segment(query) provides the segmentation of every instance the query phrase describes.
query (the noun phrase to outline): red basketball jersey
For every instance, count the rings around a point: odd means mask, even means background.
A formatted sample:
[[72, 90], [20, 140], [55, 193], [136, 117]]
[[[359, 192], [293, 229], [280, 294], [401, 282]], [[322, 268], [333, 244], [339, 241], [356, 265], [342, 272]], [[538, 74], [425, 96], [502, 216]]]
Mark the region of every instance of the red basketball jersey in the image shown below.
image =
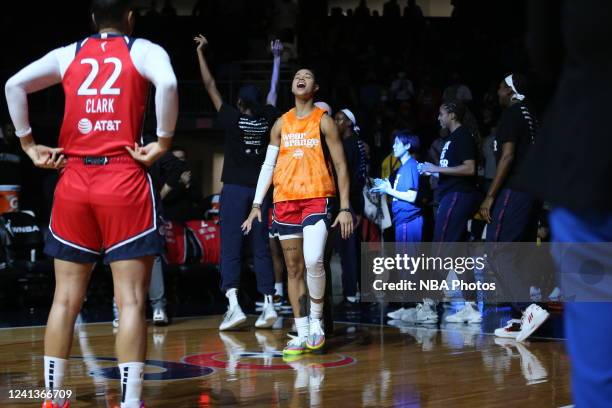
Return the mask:
[[140, 138], [148, 92], [148, 81], [136, 70], [130, 54], [128, 37], [116, 35], [103, 38], [93, 36], [78, 45], [75, 57], [66, 70], [62, 82], [65, 94], [65, 111], [58, 145], [64, 148], [64, 153], [70, 156], [112, 156], [126, 153], [125, 146], [132, 146]]

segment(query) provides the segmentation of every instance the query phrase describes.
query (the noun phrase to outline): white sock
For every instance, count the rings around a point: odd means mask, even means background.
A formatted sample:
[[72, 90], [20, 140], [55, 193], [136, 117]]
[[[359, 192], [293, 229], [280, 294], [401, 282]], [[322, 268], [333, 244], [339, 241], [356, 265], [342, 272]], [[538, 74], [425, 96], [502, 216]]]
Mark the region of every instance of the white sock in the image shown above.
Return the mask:
[[119, 367], [121, 379], [121, 388], [122, 392], [121, 397], [121, 408], [139, 408], [140, 404], [143, 385], [144, 368], [145, 364], [142, 362], [129, 362], [127, 363], [119, 364]]
[[354, 303], [358, 300], [357, 299], [356, 296], [347, 296], [346, 298], [349, 302]]
[[307, 317], [302, 317], [298, 318], [295, 318], [295, 324], [297, 333], [299, 338], [304, 338], [308, 337], [309, 331], [309, 318]]
[[284, 294], [283, 283], [281, 282], [276, 282], [274, 286], [275, 288], [275, 294], [282, 297]]
[[45, 387], [48, 391], [61, 389], [67, 365], [67, 360], [55, 357], [48, 356], [44, 356], [44, 367]]
[[231, 288], [226, 291], [226, 296], [229, 300], [229, 307], [232, 308], [238, 305], [237, 294], [237, 289], [235, 288]]
[[273, 300], [272, 295], [264, 295], [264, 306], [266, 306], [270, 304], [273, 304]]
[[312, 319], [316, 319], [320, 320], [322, 318], [323, 310], [324, 303], [316, 303], [311, 300], [310, 305], [310, 318]]

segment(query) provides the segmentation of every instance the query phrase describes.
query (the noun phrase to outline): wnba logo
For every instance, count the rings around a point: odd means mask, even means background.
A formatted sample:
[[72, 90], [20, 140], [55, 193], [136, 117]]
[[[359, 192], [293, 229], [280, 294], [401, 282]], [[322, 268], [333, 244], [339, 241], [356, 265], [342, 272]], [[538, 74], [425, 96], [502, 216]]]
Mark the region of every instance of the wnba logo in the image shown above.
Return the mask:
[[90, 133], [93, 127], [92, 123], [89, 119], [85, 118], [79, 120], [77, 128], [78, 128], [79, 132], [83, 134], [87, 134]]

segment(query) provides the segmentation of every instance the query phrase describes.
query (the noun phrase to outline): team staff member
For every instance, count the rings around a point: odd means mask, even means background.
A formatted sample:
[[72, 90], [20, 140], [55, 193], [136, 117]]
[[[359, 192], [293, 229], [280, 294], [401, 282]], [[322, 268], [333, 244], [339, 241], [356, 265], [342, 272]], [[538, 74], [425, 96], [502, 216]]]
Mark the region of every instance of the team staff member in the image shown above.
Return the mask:
[[[439, 176], [438, 191], [440, 202], [436, 217], [434, 231], [434, 242], [460, 242], [465, 240], [467, 236], [467, 222], [476, 212], [481, 199], [476, 184], [477, 143], [469, 128], [463, 124], [466, 113], [466, 108], [462, 103], [455, 101], [443, 103], [440, 109], [438, 118], [441, 126], [450, 132], [448, 139], [444, 143], [440, 156], [439, 167], [427, 162], [423, 164], [421, 172], [433, 174]], [[447, 322], [460, 322], [479, 323], [483, 318], [473, 302], [466, 302], [465, 307], [454, 315], [447, 316]]]
[[[277, 86], [279, 75], [282, 46], [278, 40], [271, 44], [271, 50], [274, 55], [273, 72], [266, 106], [261, 107], [258, 89], [252, 85], [245, 85], [239, 91], [236, 107], [224, 102], [206, 62], [204, 50], [209, 43], [204, 36], [200, 35], [195, 39], [199, 64], [203, 83], [218, 114], [218, 126], [226, 131], [222, 177], [223, 185], [220, 200], [221, 251], [221, 287], [229, 302], [228, 309], [219, 327], [220, 331], [236, 328], [243, 324], [247, 319], [238, 302], [237, 292], [239, 287], [242, 261], [242, 251], [244, 236], [240, 227], [241, 222], [249, 213], [255, 192], [257, 181], [257, 175], [263, 161], [271, 127], [278, 116], [275, 106], [277, 97]], [[271, 328], [277, 319], [273, 301], [275, 279], [268, 238], [268, 223], [256, 222], [251, 239], [258, 291], [264, 295], [264, 304], [262, 313], [254, 325], [258, 328]], [[270, 204], [268, 199], [262, 202], [265, 214]]]
[[[161, 47], [146, 40], [129, 37], [134, 27], [134, 15], [127, 0], [93, 0], [92, 19], [98, 30], [98, 34], [51, 52], [24, 68], [6, 83], [6, 93], [9, 110], [23, 149], [37, 167], [63, 170], [55, 191], [49, 235], [44, 251], [54, 259], [56, 288], [45, 332], [44, 353], [45, 386], [50, 390], [61, 389], [71, 347], [75, 320], [83, 302], [93, 266], [100, 258], [111, 267], [117, 301], [121, 316], [116, 342], [117, 358], [122, 379], [121, 408], [144, 407], [141, 397], [146, 346], [145, 306], [152, 262], [163, 249], [163, 240], [159, 232], [153, 186], [146, 169], [170, 148], [178, 111], [176, 80], [168, 55]], [[65, 95], [65, 112], [59, 139], [59, 149], [36, 144], [29, 124], [27, 94], [49, 87], [62, 82]], [[138, 146], [150, 82], [154, 84], [158, 140], [145, 146]], [[69, 401], [46, 401], [44, 407], [69, 407]]]

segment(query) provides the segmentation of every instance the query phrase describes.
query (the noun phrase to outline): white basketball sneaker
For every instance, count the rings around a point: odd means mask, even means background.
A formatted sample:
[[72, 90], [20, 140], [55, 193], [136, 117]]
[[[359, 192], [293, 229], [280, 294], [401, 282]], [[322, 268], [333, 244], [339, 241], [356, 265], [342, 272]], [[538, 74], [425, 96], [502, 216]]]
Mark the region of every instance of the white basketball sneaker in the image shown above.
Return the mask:
[[459, 311], [454, 314], [447, 316], [445, 320], [450, 323], [472, 323], [476, 324], [482, 322], [482, 314], [478, 310], [474, 302], [466, 302], [463, 307]]
[[236, 328], [243, 324], [247, 319], [246, 315], [244, 314], [239, 305], [235, 305], [234, 307], [230, 307], [225, 314], [222, 322], [220, 325], [219, 330], [223, 331], [224, 330], [228, 330]]
[[543, 309], [539, 306], [535, 304], [531, 304], [525, 311], [521, 319], [521, 330], [515, 339], [520, 342], [525, 340], [532, 334], [547, 320], [550, 315], [547, 311]]

